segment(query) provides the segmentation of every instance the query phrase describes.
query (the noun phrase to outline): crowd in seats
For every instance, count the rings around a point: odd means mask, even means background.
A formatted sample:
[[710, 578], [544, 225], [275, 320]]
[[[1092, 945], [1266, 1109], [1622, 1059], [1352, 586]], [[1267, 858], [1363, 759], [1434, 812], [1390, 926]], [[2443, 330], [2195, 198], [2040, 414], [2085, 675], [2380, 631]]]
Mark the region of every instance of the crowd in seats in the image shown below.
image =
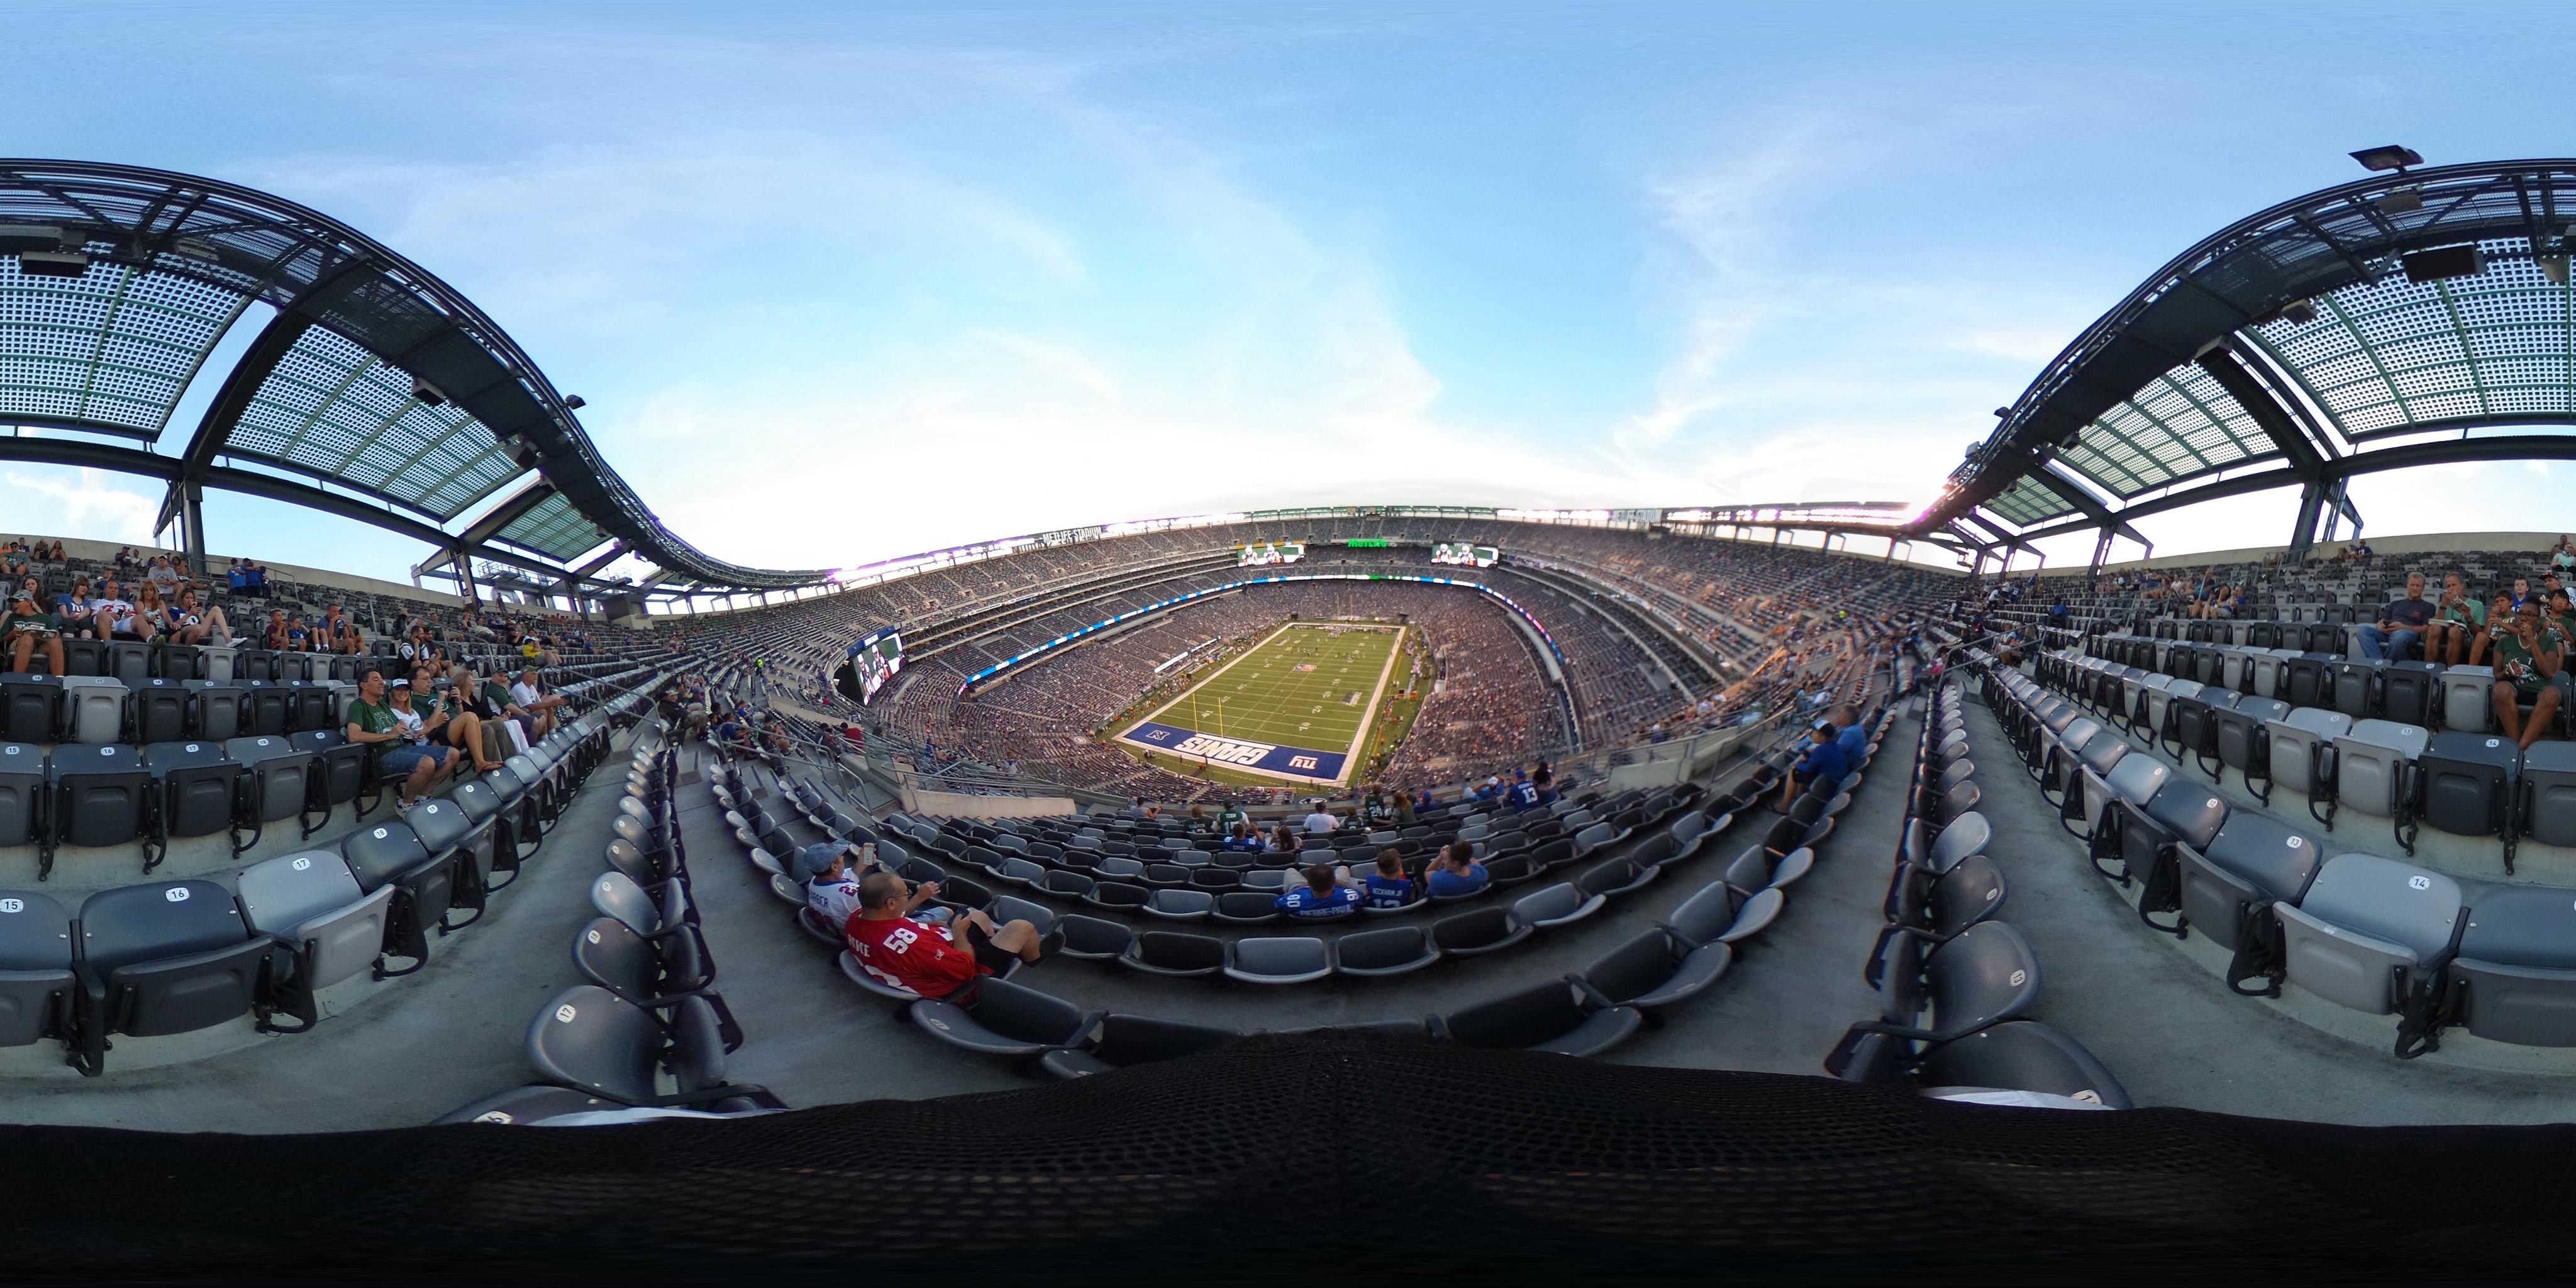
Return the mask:
[[[2364, 1013], [2397, 1017], [2395, 1053], [2408, 1058], [2436, 1049], [2450, 1026], [2498, 1041], [2549, 1046], [2576, 1044], [2565, 1016], [2576, 988], [2574, 891], [2540, 884], [2473, 885], [2382, 851], [2413, 857], [2422, 826], [2494, 844], [2509, 879], [2518, 840], [2561, 846], [2576, 842], [2576, 743], [2546, 742], [2527, 747], [2497, 734], [2487, 675], [2455, 686], [2434, 666], [2210, 645], [2122, 633], [2038, 656], [2030, 676], [1976, 645], [1962, 650], [2021, 757], [2103, 875], [2134, 891], [2142, 923], [2176, 937], [2200, 934], [2231, 953], [2226, 983], [2247, 996], [2278, 996], [2285, 985]], [[2211, 787], [2235, 787], [2258, 804], [2236, 807]]]
[[[1027, 547], [997, 557], [919, 563], [920, 571], [794, 604], [707, 615], [677, 626], [677, 646], [705, 655], [751, 659], [758, 696], [775, 696], [823, 718], [847, 721], [892, 759], [969, 784], [1089, 787], [1183, 801], [1201, 789], [1192, 778], [1145, 766], [1089, 741], [1090, 731], [1142, 692], [1135, 665], [1152, 654], [1150, 622], [1127, 654], [1092, 643], [1060, 652], [992, 690], [989, 714], [953, 700], [964, 679], [1116, 616], [1243, 578], [1233, 553], [1249, 542], [1304, 540], [1309, 555], [1287, 574], [1412, 572], [1482, 580], [1531, 611], [1562, 650], [1575, 728], [1531, 693], [1518, 668], [1476, 680], [1507, 695], [1484, 710], [1524, 711], [1521, 746], [1506, 748], [1489, 720], [1449, 718], [1423, 728], [1452, 741], [1401, 750], [1393, 770], [1410, 782], [1442, 778], [1427, 763], [1448, 759], [1461, 777], [1577, 741], [1589, 748], [1659, 740], [1789, 709], [1823, 707], [1859, 693], [1917, 607], [1940, 597], [1956, 577], [1910, 566], [1807, 550], [1615, 529], [1454, 518], [1330, 516], [1150, 532]], [[864, 709], [833, 692], [829, 677], [853, 639], [888, 626], [903, 632], [905, 669]], [[1639, 613], [1695, 639], [1730, 681], [1687, 696], [1674, 692], [1664, 668], [1704, 674]], [[1436, 541], [1484, 541], [1504, 549], [1503, 564], [1479, 571], [1429, 565], [1424, 547]], [[1301, 593], [1352, 598], [1354, 587], [1268, 586], [1222, 602]], [[1644, 607], [1551, 584], [1566, 574], [1635, 597]], [[1346, 548], [1352, 539], [1392, 542], [1392, 548]]]
[[[507, 887], [578, 785], [604, 755], [614, 719], [640, 709], [642, 698], [632, 692], [610, 698], [495, 772], [346, 833], [337, 843], [260, 860], [226, 877], [152, 881], [95, 891], [73, 908], [38, 889], [0, 891], [0, 993], [7, 997], [0, 1046], [60, 1040], [73, 1067], [92, 1077], [104, 1072], [113, 1036], [150, 1037], [193, 1032], [251, 1015], [262, 1033], [301, 1033], [324, 1021], [318, 993], [344, 981], [410, 974], [429, 966], [434, 938], [478, 922], [495, 892]], [[143, 747], [138, 769], [11, 767], [8, 796], [21, 808], [39, 792], [81, 820], [64, 835], [104, 821], [132, 831], [138, 813], [167, 834], [259, 826], [348, 801], [358, 788], [337, 772], [338, 754], [284, 738], [248, 737], [216, 742], [165, 742]], [[109, 819], [118, 801], [132, 802], [122, 819]], [[13, 757], [42, 751], [11, 743]]]
[[[1733, 818], [1756, 809], [1783, 784], [1790, 752], [1764, 757], [1732, 792], [1710, 799], [1698, 787], [1549, 799], [1535, 788], [1512, 799], [1405, 804], [1406, 818], [1320, 815], [1245, 848], [1209, 824], [1137, 808], [1125, 815], [933, 823], [897, 812], [875, 818], [839, 799], [824, 766], [729, 756], [710, 780], [747, 859], [854, 986], [899, 1005], [916, 1026], [947, 1044], [1067, 1078], [1205, 1049], [1238, 1036], [1232, 1030], [1087, 1010], [1013, 979], [1031, 956], [1068, 956], [1147, 975], [1285, 988], [1334, 978], [1393, 980], [1450, 957], [1468, 960], [1512, 949], [1541, 931], [1588, 918], [1717, 848]], [[1736, 947], [1771, 926], [1860, 781], [1857, 769], [1808, 793], [1664, 920], [1621, 943], [1582, 973], [1401, 1026], [1464, 1044], [1596, 1055], [1636, 1032], [1651, 1011], [1697, 997], [1721, 979]], [[956, 979], [893, 968], [882, 959], [890, 934], [914, 944], [974, 917], [989, 942], [1025, 935], [1036, 951], [980, 952], [981, 969]], [[1474, 871], [1467, 888], [1426, 879], [1434, 869]], [[879, 913], [860, 937], [852, 893]], [[1858, 742], [1893, 717], [1882, 711], [1854, 732]], [[1289, 933], [1209, 934], [1271, 926]]]

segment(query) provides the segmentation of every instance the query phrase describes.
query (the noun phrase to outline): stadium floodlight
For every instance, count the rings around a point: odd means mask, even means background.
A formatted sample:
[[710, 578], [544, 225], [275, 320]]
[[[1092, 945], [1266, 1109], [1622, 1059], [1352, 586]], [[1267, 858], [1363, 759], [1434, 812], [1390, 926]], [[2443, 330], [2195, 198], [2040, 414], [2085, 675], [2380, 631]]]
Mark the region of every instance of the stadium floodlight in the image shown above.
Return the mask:
[[2386, 145], [2354, 151], [2348, 155], [2371, 171], [2395, 171], [2402, 174], [2407, 167], [2422, 164], [2424, 159], [2412, 149], [2397, 145]]
[[2424, 205], [2420, 187], [2410, 186], [2393, 189], [2378, 198], [2374, 204], [2384, 214], [2393, 215], [2408, 214], [2420, 211]]
[[567, 409], [578, 410], [586, 406], [586, 400], [578, 395], [563, 395], [562, 402]]
[[415, 376], [412, 391], [412, 397], [423, 404], [434, 407], [443, 405], [449, 400], [445, 394], [423, 378]]
[[2299, 300], [2286, 305], [2281, 311], [2281, 317], [2297, 325], [2304, 325], [2314, 321], [2318, 314], [2312, 302], [2305, 300]]
[[2535, 261], [2543, 275], [2552, 285], [2566, 286], [2570, 280], [2570, 257], [2564, 254], [2550, 255], [2545, 254], [2536, 257]]

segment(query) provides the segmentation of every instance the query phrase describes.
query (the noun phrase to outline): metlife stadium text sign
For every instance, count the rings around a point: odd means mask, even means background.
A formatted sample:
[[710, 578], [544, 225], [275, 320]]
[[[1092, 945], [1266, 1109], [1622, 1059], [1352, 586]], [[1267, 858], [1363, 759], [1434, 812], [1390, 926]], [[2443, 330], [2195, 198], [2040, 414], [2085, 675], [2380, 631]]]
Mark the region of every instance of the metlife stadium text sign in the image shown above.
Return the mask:
[[1122, 736], [1129, 741], [1216, 765], [1230, 766], [1282, 775], [1312, 778], [1326, 782], [1339, 780], [1347, 753], [1326, 752], [1233, 739], [1147, 721]]

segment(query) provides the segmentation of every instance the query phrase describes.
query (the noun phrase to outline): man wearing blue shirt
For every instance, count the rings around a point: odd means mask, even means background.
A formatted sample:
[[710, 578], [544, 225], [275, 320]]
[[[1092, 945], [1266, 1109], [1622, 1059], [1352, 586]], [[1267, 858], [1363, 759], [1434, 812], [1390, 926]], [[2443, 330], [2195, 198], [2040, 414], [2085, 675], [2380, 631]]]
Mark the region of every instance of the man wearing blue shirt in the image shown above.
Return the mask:
[[1344, 918], [1355, 915], [1362, 897], [1358, 888], [1337, 882], [1334, 866], [1319, 862], [1305, 871], [1305, 886], [1287, 891], [1276, 900], [1276, 907], [1294, 921], [1320, 921]]
[[1427, 872], [1426, 888], [1431, 897], [1450, 897], [1476, 894], [1487, 888], [1491, 878], [1483, 866], [1472, 858], [1472, 846], [1464, 842], [1454, 842], [1444, 849], [1439, 859]]
[[1811, 745], [1786, 778], [1780, 811], [1786, 814], [1799, 794], [1808, 789], [1819, 777], [1837, 782], [1849, 774], [1849, 763], [1836, 743], [1839, 727], [1829, 718], [1817, 720], [1811, 730]]
[[1415, 897], [1414, 883], [1404, 872], [1401, 854], [1392, 846], [1379, 851], [1374, 871], [1364, 878], [1362, 888], [1364, 907], [1380, 909], [1401, 908], [1411, 903]]
[[1513, 780], [1506, 793], [1509, 805], [1516, 812], [1535, 808], [1539, 803], [1537, 790], [1525, 770], [1515, 769]]
[[1830, 717], [1838, 727], [1836, 743], [1843, 753], [1847, 770], [1858, 766], [1867, 753], [1867, 731], [1858, 724], [1858, 712], [1851, 704], [1839, 704], [1831, 710]]

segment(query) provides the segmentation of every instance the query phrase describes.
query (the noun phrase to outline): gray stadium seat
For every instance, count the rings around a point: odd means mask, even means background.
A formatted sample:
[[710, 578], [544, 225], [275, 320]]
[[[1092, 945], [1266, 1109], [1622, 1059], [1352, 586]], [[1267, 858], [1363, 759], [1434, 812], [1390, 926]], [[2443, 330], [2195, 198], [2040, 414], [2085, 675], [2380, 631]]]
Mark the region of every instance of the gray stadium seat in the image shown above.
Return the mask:
[[1097, 1014], [1087, 1015], [1068, 1001], [1005, 980], [989, 977], [982, 980], [972, 1011], [946, 1001], [922, 1000], [911, 1005], [908, 1014], [915, 1024], [946, 1043], [982, 1054], [1033, 1060], [1052, 1048], [1072, 1046], [1099, 1021]]
[[2001, 912], [2010, 890], [1999, 868], [1984, 854], [1963, 857], [1930, 879], [1916, 906], [1907, 910], [1903, 919], [1884, 926], [1865, 968], [1864, 980], [1876, 989], [1889, 973], [1903, 977], [1917, 970], [1922, 953], [1952, 939]]
[[1414, 925], [1345, 934], [1331, 944], [1332, 964], [1337, 974], [1360, 978], [1383, 978], [1408, 974], [1433, 964], [1442, 955], [1427, 930]]
[[2486, 733], [2494, 724], [2492, 690], [2496, 679], [2491, 666], [2456, 665], [2447, 667], [2440, 676], [2442, 720], [2443, 727], [2454, 731]]
[[1588, 870], [1576, 879], [1575, 885], [1586, 894], [1612, 898], [1628, 895], [1652, 883], [1660, 871], [1657, 867], [1637, 862], [1632, 855], [1607, 861]]
[[[2326, 811], [2317, 816], [2313, 799], [2310, 809], [2332, 832], [2338, 815], [2346, 810], [2390, 819], [2396, 827], [2407, 802], [2406, 789], [2415, 763], [2429, 744], [2429, 730], [2375, 719], [2363, 719], [2332, 741], [2324, 764], [2332, 791], [2325, 794]], [[2399, 841], [2411, 855], [2412, 845], [2399, 828]]]
[[2524, 753], [2521, 786], [2515, 808], [2518, 832], [2534, 841], [2551, 846], [2576, 847], [2576, 743], [2557, 741], [2537, 742]]
[[1522, 896], [1511, 905], [1513, 920], [1537, 930], [1547, 930], [1575, 923], [1600, 910], [1606, 903], [1605, 895], [1586, 891], [1571, 883], [1556, 883]]
[[[409, 827], [398, 821], [389, 821], [352, 832], [342, 840], [341, 852], [362, 888], [370, 892], [387, 885], [398, 888], [387, 944], [390, 953], [415, 959], [412, 966], [399, 970], [383, 970], [385, 976], [409, 974], [427, 965], [431, 932], [443, 933], [454, 891], [456, 858], [432, 856]], [[617, 873], [605, 873], [602, 878], [625, 879]]]
[[1488, 907], [1444, 917], [1434, 922], [1430, 929], [1435, 943], [1446, 956], [1471, 957], [1501, 951], [1520, 943], [1534, 933], [1533, 928], [1519, 921], [1504, 907]]
[[1435, 1028], [1442, 1035], [1465, 1046], [1493, 1049], [1521, 1049], [1581, 1057], [1602, 1054], [1634, 1034], [1643, 1025], [1643, 1014], [1633, 1008], [1613, 1005], [1589, 987], [1571, 979], [1546, 983], [1438, 1017]]
[[2271, 792], [2283, 788], [2308, 796], [2315, 795], [2326, 763], [2325, 748], [2352, 729], [2352, 719], [2340, 713], [2313, 708], [2296, 708], [2284, 719], [2267, 722], [2264, 727], [2268, 754], [2264, 758], [2264, 787], [2255, 794], [2268, 804]]
[[2256, 810], [2234, 811], [2206, 847], [2181, 850], [2181, 905], [2184, 921], [2221, 947], [2233, 950], [2242, 942], [2240, 927], [2250, 908], [2267, 917], [2269, 902], [2298, 903], [2325, 857], [2317, 841]]
[[1282, 915], [1277, 906], [1278, 894], [1266, 891], [1238, 891], [1225, 892], [1215, 896], [1213, 919], [1219, 923], [1239, 926], [1265, 924], [1279, 920]]
[[248, 1013], [271, 987], [272, 961], [281, 945], [247, 925], [232, 894], [209, 880], [180, 880], [119, 887], [94, 893], [84, 900], [79, 919], [78, 989], [71, 1063], [87, 1076], [102, 1071], [110, 1033], [146, 1036], [176, 1034], [214, 1026]]
[[2013, 1020], [1986, 1027], [1957, 1040], [1936, 1045], [1924, 1053], [1914, 1078], [1929, 1092], [1958, 1088], [1995, 1088], [2042, 1092], [2123, 1110], [2133, 1105], [2125, 1090], [2098, 1059], [2060, 1031], [2034, 1020]]
[[2106, 775], [2097, 775], [2088, 768], [2083, 775], [2081, 798], [2070, 792], [2066, 807], [2082, 819], [2083, 827], [2076, 834], [2090, 838], [2102, 834], [2104, 817], [2116, 801], [2142, 804], [2153, 797], [2171, 775], [2171, 768], [2149, 756], [2132, 755], [2122, 757]]
[[1128, 968], [1151, 974], [1179, 977], [1214, 976], [1226, 966], [1227, 948], [1225, 941], [1209, 936], [1166, 931], [1146, 931], [1138, 934], [1134, 948], [1119, 963]]
[[1951, 1042], [1994, 1024], [2017, 1018], [2035, 1001], [2041, 983], [2036, 956], [2018, 930], [2007, 923], [1987, 920], [1929, 953], [1919, 979], [1889, 976], [1884, 987], [1883, 1020], [1852, 1025], [1827, 1060], [1827, 1070], [1839, 1078], [1869, 1036], [1875, 1034], [1929, 1043]]
[[0, 1047], [20, 1046], [67, 1035], [71, 1027], [75, 989], [73, 925], [69, 911], [48, 895], [27, 890], [0, 890]]
[[[343, 858], [325, 850], [268, 859], [236, 874], [235, 885], [243, 915], [252, 929], [276, 938], [292, 953], [292, 970], [281, 974], [273, 1008], [263, 1008], [262, 1031], [298, 1032], [319, 1020], [314, 993], [376, 967], [383, 951], [396, 887], [389, 884], [365, 893]], [[283, 1011], [302, 1022], [292, 1027], [277, 1024], [271, 1011]]]
[[2328, 1001], [2372, 1014], [2393, 1014], [2402, 1002], [2402, 990], [2441, 965], [2459, 931], [2463, 906], [2459, 885], [2446, 875], [2376, 856], [2343, 853], [2325, 861], [2298, 907], [2278, 902], [2271, 909], [2282, 925], [2284, 964], [2288, 981]]
[[2448, 1020], [2465, 1024], [2475, 1037], [2524, 1045], [2560, 1047], [2576, 1046], [2576, 889], [2509, 884], [2482, 894], [2469, 912], [2456, 955], [2446, 971]]
[[569, 1088], [541, 1085], [533, 1085], [512, 1089], [465, 1105], [435, 1120], [434, 1125], [482, 1124], [487, 1125], [530, 1125], [573, 1114], [623, 1108], [613, 1102]]
[[1332, 973], [1332, 962], [1322, 939], [1313, 937], [1254, 937], [1237, 940], [1231, 947], [1223, 973], [1228, 977], [1242, 982], [1281, 985], [1307, 983], [1324, 979]]
[[1662, 926], [1645, 930], [1585, 967], [1581, 977], [1611, 1002], [1648, 1011], [1690, 999], [1714, 985], [1723, 976], [1734, 958], [1731, 946], [1721, 943], [1693, 947]]
[[1664, 925], [1682, 940], [1698, 948], [1712, 943], [1739, 944], [1768, 928], [1785, 905], [1785, 897], [1779, 890], [1767, 889], [1745, 896], [1721, 880], [1703, 888], [1673, 910]]
[[1232, 1030], [1115, 1013], [1100, 1016], [1097, 1025], [1080, 1039], [1079, 1044], [1050, 1050], [1038, 1059], [1038, 1068], [1058, 1079], [1071, 1079], [1138, 1064], [1181, 1058], [1221, 1047], [1241, 1036]]
[[1114, 961], [1123, 957], [1134, 944], [1135, 932], [1123, 924], [1098, 918], [1069, 914], [1059, 919], [1058, 928], [1064, 935], [1058, 952], [1067, 957], [1087, 960]]
[[1214, 911], [1215, 897], [1206, 891], [1187, 889], [1163, 888], [1154, 890], [1144, 906], [1144, 911], [1154, 917], [1172, 920], [1204, 920]]
[[[559, 993], [533, 1019], [526, 1040], [527, 1056], [543, 1075], [554, 1082], [634, 1107], [697, 1107], [718, 1113], [784, 1107], [762, 1087], [726, 1082], [722, 1040], [712, 1007], [702, 998], [683, 999], [667, 1022], [596, 985], [581, 983]], [[673, 1090], [661, 1089], [659, 1070], [669, 1067]]]
[[1615, 842], [1618, 835], [1617, 830], [1607, 821], [1586, 825], [1573, 838], [1574, 857], [1578, 859], [1585, 857], [1604, 846]]

